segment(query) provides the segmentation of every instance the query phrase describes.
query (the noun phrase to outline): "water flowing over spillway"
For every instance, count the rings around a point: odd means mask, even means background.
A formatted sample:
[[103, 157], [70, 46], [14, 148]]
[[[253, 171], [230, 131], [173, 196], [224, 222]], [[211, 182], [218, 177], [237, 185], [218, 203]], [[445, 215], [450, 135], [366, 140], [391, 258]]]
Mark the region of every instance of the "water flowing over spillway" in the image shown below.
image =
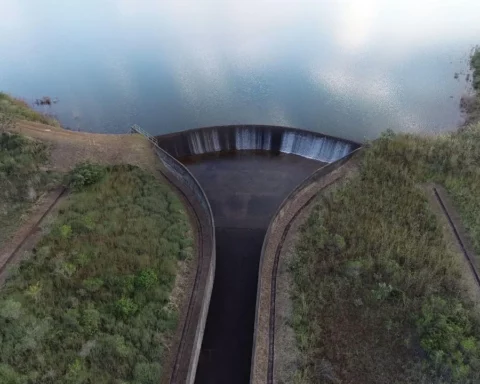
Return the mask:
[[306, 158], [329, 163], [344, 157], [358, 145], [349, 141], [312, 132], [289, 128], [266, 126], [226, 126], [197, 129], [159, 137], [159, 144], [178, 159], [188, 156], [200, 155], [208, 153], [236, 151], [241, 150], [261, 150], [276, 153], [294, 154]]

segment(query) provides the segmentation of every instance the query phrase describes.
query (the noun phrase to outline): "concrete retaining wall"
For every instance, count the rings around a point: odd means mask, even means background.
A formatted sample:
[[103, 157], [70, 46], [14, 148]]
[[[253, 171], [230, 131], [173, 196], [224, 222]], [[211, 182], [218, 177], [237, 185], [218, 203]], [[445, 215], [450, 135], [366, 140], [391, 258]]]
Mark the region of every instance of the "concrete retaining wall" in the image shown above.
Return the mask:
[[190, 204], [198, 221], [198, 264], [192, 291], [187, 310], [178, 348], [174, 353], [170, 371], [167, 379], [169, 383], [193, 384], [195, 377], [211, 296], [215, 271], [215, 238], [214, 221], [209, 202], [201, 186], [188, 169], [152, 141], [155, 146], [155, 151], [164, 166], [161, 173], [182, 192]]
[[346, 172], [348, 163], [362, 148], [355, 150], [343, 158], [321, 168], [315, 172], [296, 187], [280, 206], [270, 222], [263, 244], [260, 262], [258, 282], [254, 337], [250, 383], [256, 384], [274, 383], [274, 367], [275, 301], [276, 279], [278, 264], [278, 250], [283, 241], [283, 236], [289, 224], [301, 209], [316, 196], [319, 190], [342, 177]]

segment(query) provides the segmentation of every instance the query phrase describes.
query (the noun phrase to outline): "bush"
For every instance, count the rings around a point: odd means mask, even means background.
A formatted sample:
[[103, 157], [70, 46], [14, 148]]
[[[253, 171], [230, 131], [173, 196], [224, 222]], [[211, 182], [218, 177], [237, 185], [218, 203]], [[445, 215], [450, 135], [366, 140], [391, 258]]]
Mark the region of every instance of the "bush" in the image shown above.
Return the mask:
[[69, 176], [69, 183], [70, 187], [76, 191], [79, 191], [100, 181], [105, 177], [107, 171], [106, 167], [99, 165], [86, 162], [78, 165], [72, 170]]
[[475, 335], [474, 323], [469, 313], [458, 300], [446, 299], [433, 295], [422, 307], [421, 315], [417, 318], [417, 331], [420, 337], [420, 344], [439, 373], [448, 377], [454, 382], [465, 382], [470, 376], [473, 370], [480, 370], [480, 340]]
[[136, 278], [136, 284], [139, 288], [148, 289], [152, 287], [158, 282], [158, 278], [155, 272], [151, 269], [146, 269], [142, 271], [141, 271], [139, 275]]
[[138, 306], [134, 303], [132, 299], [124, 297], [123, 297], [117, 301], [115, 305], [117, 314], [121, 317], [126, 318], [132, 315], [138, 310]]
[[0, 364], [0, 383], [5, 384], [27, 384], [27, 381], [28, 383], [27, 377], [16, 372], [13, 368], [8, 365], [4, 364]]

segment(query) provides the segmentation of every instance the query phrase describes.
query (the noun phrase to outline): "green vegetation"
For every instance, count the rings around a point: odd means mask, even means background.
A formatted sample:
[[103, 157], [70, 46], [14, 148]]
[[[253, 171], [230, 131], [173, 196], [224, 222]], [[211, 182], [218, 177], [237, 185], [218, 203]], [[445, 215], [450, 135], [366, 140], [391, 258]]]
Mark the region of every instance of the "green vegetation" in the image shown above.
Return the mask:
[[18, 225], [22, 215], [26, 211], [42, 192], [49, 188], [56, 179], [52, 173], [41, 170], [41, 166], [47, 161], [48, 155], [47, 147], [42, 143], [27, 138], [18, 134], [0, 133], [0, 246]]
[[[23, 101], [10, 96], [6, 93], [0, 92], [0, 123], [6, 118], [10, 119], [14, 118], [15, 119], [32, 121], [50, 125], [55, 126], [59, 126], [58, 121], [50, 117], [38, 112], [34, 111], [27, 103]], [[2, 130], [3, 124], [0, 124], [0, 133]]]
[[471, 66], [473, 70], [473, 85], [474, 89], [479, 90], [480, 90], [480, 48], [477, 48], [472, 56], [471, 61]]
[[192, 237], [187, 216], [180, 201], [170, 189], [156, 180], [153, 176], [133, 166], [119, 166], [104, 168], [90, 164], [83, 164], [73, 171], [70, 178], [75, 190], [61, 210], [49, 233], [39, 242], [34, 253], [13, 273], [0, 293], [0, 383], [96, 383], [158, 383], [162, 373], [162, 359], [177, 321], [177, 308], [171, 296], [179, 261], [192, 256]]
[[436, 218], [431, 211], [421, 185], [428, 180], [445, 185], [458, 207], [479, 254], [480, 244], [480, 123], [455, 133], [429, 137], [387, 133], [366, 148], [361, 161], [360, 172], [344, 185], [321, 199], [302, 229], [292, 269], [294, 280], [294, 308], [293, 325], [303, 360], [296, 374], [299, 383], [461, 383], [480, 383], [480, 319], [460, 280], [459, 266], [448, 249]]
[[462, 105], [468, 115], [467, 122], [472, 123], [480, 121], [480, 56], [480, 48], [477, 48], [474, 52], [471, 58], [470, 64], [473, 71], [472, 80], [472, 85], [477, 94], [471, 97], [464, 97], [462, 100]]

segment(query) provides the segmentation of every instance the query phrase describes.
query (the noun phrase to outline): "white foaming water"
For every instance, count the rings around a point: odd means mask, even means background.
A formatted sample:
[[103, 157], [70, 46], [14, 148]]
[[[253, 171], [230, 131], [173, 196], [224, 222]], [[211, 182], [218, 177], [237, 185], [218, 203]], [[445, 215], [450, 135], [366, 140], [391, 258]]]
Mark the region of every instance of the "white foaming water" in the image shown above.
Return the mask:
[[[234, 149], [239, 150], [278, 150], [278, 148], [272, 148], [272, 131], [268, 129], [264, 129], [253, 127], [238, 127], [232, 132], [215, 128], [190, 132], [188, 136], [188, 144], [190, 153], [198, 155], [232, 149], [230, 145], [233, 133], [235, 145]], [[347, 155], [353, 149], [352, 144], [343, 141], [343, 140], [311, 134], [306, 132], [285, 131], [281, 133], [281, 139], [280, 152], [289, 154], [293, 154], [307, 158], [329, 163], [337, 160]]]
[[235, 131], [235, 146], [237, 150], [250, 150], [257, 149], [255, 139], [256, 134], [248, 128], [237, 128]]
[[213, 133], [213, 140], [214, 150], [216, 151], [220, 151], [221, 149], [220, 141], [219, 136], [218, 130], [215, 129]]
[[235, 146], [237, 150], [271, 150], [271, 144], [272, 136], [270, 131], [264, 131], [253, 128], [247, 128], [244, 127], [235, 129]]
[[192, 132], [188, 137], [188, 141], [190, 152], [194, 154], [200, 154], [205, 153], [203, 143], [202, 145], [201, 137], [201, 133], [199, 132]]
[[222, 150], [220, 143], [219, 134], [215, 128], [214, 130], [204, 131], [196, 131], [189, 134], [188, 139], [189, 148], [191, 152], [196, 155], [207, 153], [218, 152]]
[[286, 132], [282, 135], [282, 139], [280, 151], [284, 153], [295, 154], [307, 158], [329, 163], [339, 159], [347, 155], [352, 149], [351, 144], [335, 139], [327, 137], [320, 137], [304, 133], [300, 134], [293, 132]]

